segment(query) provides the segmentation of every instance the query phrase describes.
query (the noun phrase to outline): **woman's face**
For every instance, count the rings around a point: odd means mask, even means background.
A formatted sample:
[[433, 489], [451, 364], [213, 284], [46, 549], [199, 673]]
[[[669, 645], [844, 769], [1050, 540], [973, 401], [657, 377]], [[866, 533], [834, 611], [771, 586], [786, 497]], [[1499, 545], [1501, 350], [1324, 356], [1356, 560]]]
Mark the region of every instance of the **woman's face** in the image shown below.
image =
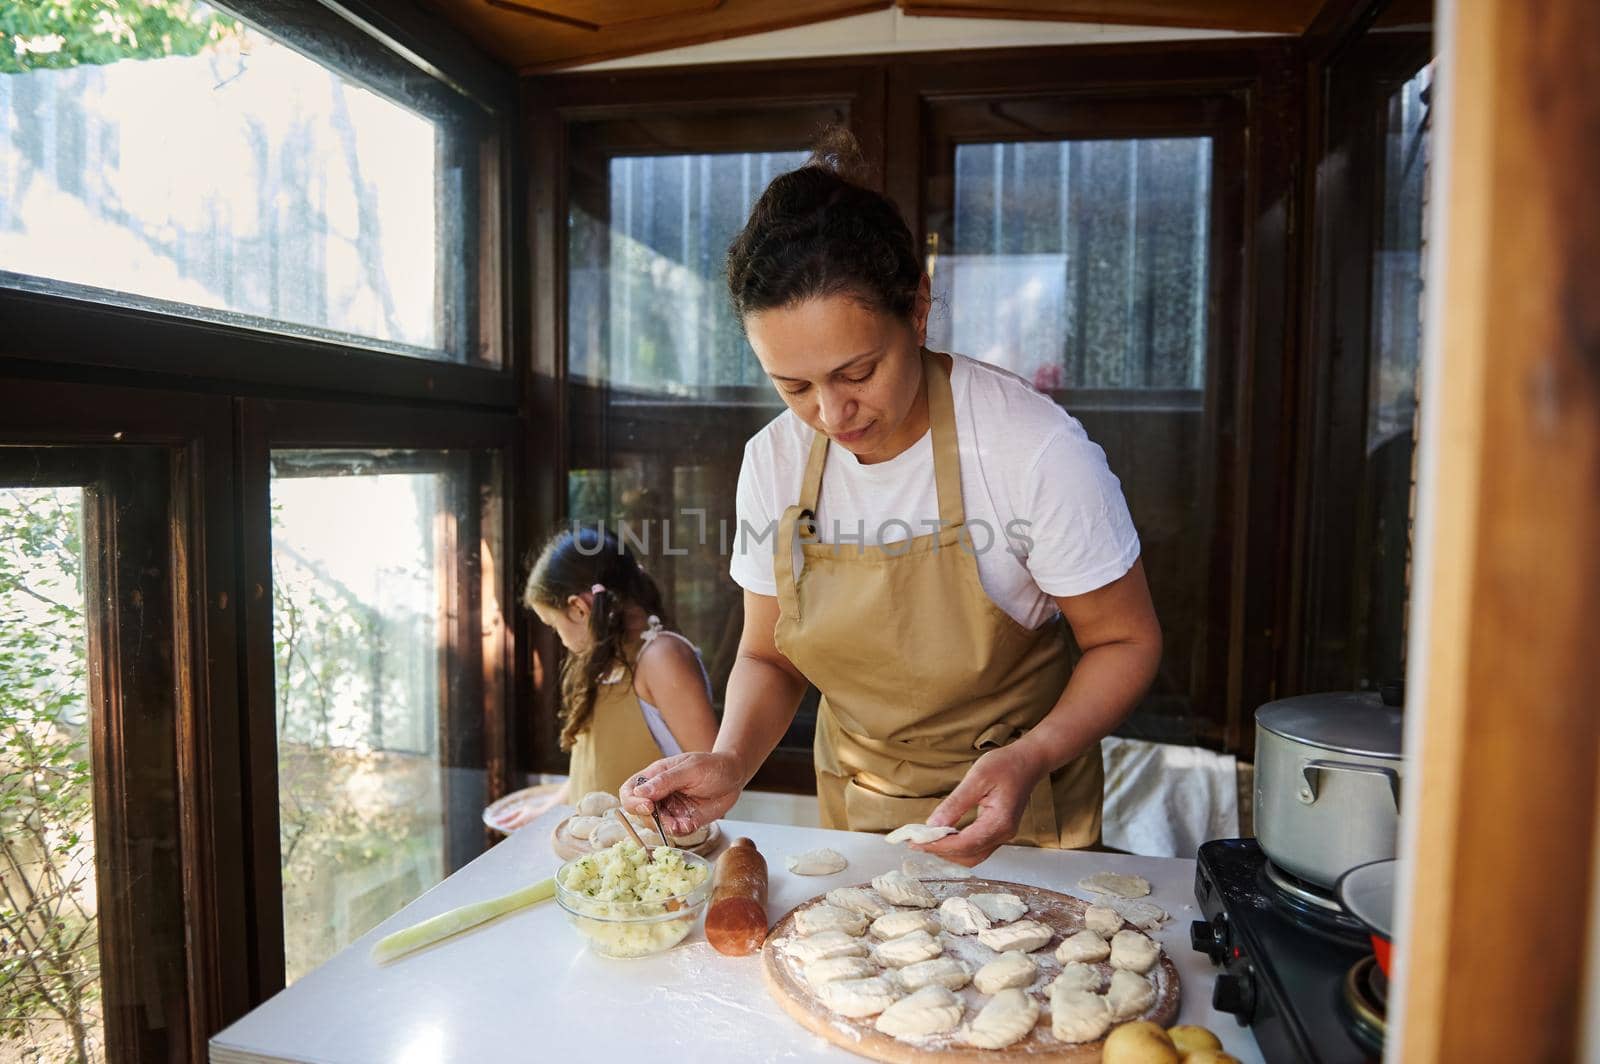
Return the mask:
[[543, 623], [555, 630], [563, 645], [569, 652], [580, 653], [589, 649], [592, 641], [589, 629], [589, 602], [584, 596], [569, 596], [567, 607], [560, 608], [541, 603], [534, 603], [533, 610]]
[[928, 283], [925, 276], [916, 309], [910, 322], [874, 308], [847, 294], [824, 296], [746, 316], [745, 330], [758, 359], [786, 405], [808, 425], [847, 449], [864, 465], [893, 458], [919, 439], [926, 427], [926, 406], [917, 407], [923, 378], [920, 357], [926, 333]]

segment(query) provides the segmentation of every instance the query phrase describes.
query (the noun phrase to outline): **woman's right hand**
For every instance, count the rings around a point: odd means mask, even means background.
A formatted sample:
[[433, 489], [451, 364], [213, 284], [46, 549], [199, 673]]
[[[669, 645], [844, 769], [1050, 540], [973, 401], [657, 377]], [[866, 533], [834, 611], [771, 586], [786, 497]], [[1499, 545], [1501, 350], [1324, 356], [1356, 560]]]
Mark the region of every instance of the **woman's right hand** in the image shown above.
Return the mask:
[[625, 809], [636, 814], [649, 814], [653, 809], [659, 812], [670, 835], [685, 835], [722, 817], [734, 804], [742, 791], [746, 776], [733, 754], [712, 752], [686, 752], [653, 762], [621, 787], [619, 797]]

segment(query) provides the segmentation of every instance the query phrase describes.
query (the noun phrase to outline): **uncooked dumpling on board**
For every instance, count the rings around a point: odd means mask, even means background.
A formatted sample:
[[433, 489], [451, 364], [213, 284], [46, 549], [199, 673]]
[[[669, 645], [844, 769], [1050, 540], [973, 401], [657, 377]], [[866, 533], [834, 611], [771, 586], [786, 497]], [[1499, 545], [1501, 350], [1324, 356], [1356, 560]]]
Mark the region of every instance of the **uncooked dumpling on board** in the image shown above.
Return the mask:
[[577, 803], [576, 810], [579, 815], [599, 817], [603, 815], [609, 810], [620, 806], [620, 801], [616, 796], [607, 792], [596, 791], [585, 794]]
[[977, 936], [980, 943], [997, 952], [1016, 950], [1026, 953], [1046, 946], [1055, 933], [1048, 926], [1033, 920], [1022, 920], [1014, 923], [990, 928]]
[[1111, 1010], [1105, 998], [1091, 991], [1071, 989], [1052, 990], [1050, 999], [1052, 1032], [1056, 1038], [1064, 1042], [1078, 1044], [1095, 1041], [1106, 1033], [1112, 1023]]
[[1074, 962], [1087, 963], [1103, 962], [1111, 955], [1111, 948], [1105, 940], [1092, 930], [1084, 929], [1064, 939], [1057, 948], [1055, 955], [1057, 960], [1065, 964]]
[[591, 839], [596, 831], [604, 821], [603, 817], [590, 815], [574, 815], [567, 820], [567, 831], [573, 837], [579, 839]]
[[795, 914], [794, 925], [799, 934], [809, 936], [828, 931], [841, 931], [852, 936], [864, 935], [868, 922], [867, 918], [858, 912], [824, 903], [800, 910]]
[[1080, 881], [1078, 885], [1080, 889], [1095, 893], [1129, 899], [1143, 898], [1151, 893], [1151, 884], [1141, 876], [1106, 872], [1101, 872], [1090, 876]]
[[1002, 1049], [1026, 1037], [1036, 1024], [1040, 1007], [1025, 991], [1015, 988], [1003, 989], [987, 1002], [964, 1032], [964, 1040], [969, 1044], [984, 1049]]
[[949, 1030], [960, 1022], [964, 1009], [961, 999], [944, 986], [930, 985], [922, 988], [889, 1006], [877, 1019], [875, 1026], [878, 1031], [899, 1039], [923, 1038]]
[[928, 844], [957, 832], [956, 828], [945, 826], [935, 826], [924, 824], [907, 824], [889, 833], [886, 837], [886, 841], [891, 844]]
[[971, 981], [971, 972], [960, 960], [947, 956], [941, 956], [932, 959], [918, 962], [898, 969], [896, 976], [902, 986], [909, 991], [915, 991], [929, 985], [940, 985], [952, 991], [961, 989]]
[[1123, 918], [1117, 910], [1103, 905], [1090, 905], [1086, 910], [1084, 918], [1085, 927], [1108, 940], [1123, 928]]
[[899, 870], [891, 870], [872, 879], [872, 886], [886, 901], [894, 905], [933, 908], [939, 903], [922, 883]]
[[925, 931], [917, 930], [893, 939], [886, 940], [874, 948], [872, 956], [885, 967], [898, 968], [940, 956], [944, 949], [940, 941]]
[[825, 896], [828, 904], [853, 911], [874, 920], [892, 911], [891, 907], [875, 892], [864, 888], [854, 887], [843, 887], [828, 891]]
[[819, 848], [786, 857], [787, 868], [794, 874], [808, 876], [821, 876], [832, 875], [842, 871], [848, 866], [847, 860], [836, 851], [829, 848]]
[[990, 926], [990, 921], [986, 914], [967, 898], [957, 896], [945, 899], [939, 906], [938, 913], [944, 930], [953, 935], [971, 935], [987, 930]]
[[1025, 952], [1009, 951], [1002, 954], [979, 969], [973, 977], [973, 984], [979, 992], [990, 995], [1011, 987], [1029, 987], [1039, 971], [1036, 964]]
[[890, 977], [880, 975], [861, 979], [841, 980], [823, 984], [819, 991], [819, 996], [827, 1007], [844, 1016], [852, 1018], [862, 1018], [879, 1013], [899, 999], [902, 993], [897, 983]]
[[804, 966], [803, 973], [808, 982], [814, 987], [819, 987], [823, 984], [843, 979], [856, 979], [865, 978], [877, 974], [878, 966], [866, 957], [850, 956], [841, 956], [815, 961]]
[[791, 940], [786, 949], [804, 966], [817, 961], [846, 956], [866, 957], [869, 945], [863, 940], [840, 931], [827, 931], [810, 936]]
[[1149, 971], [1159, 959], [1161, 949], [1155, 942], [1143, 933], [1131, 930], [1124, 930], [1116, 933], [1111, 942], [1110, 963], [1113, 968], [1122, 969], [1143, 974]]
[[969, 895], [968, 899], [979, 908], [995, 923], [1006, 923], [1020, 919], [1028, 910], [1027, 904], [1017, 894], [980, 892]]
[[1105, 997], [1115, 1023], [1132, 1019], [1143, 1013], [1155, 1001], [1155, 991], [1150, 981], [1142, 975], [1122, 969], [1113, 971]]
[[599, 825], [593, 829], [590, 839], [593, 846], [598, 849], [608, 848], [629, 838], [626, 828], [619, 821], [612, 817], [605, 817]]
[[1082, 990], [1097, 993], [1102, 989], [1104, 980], [1099, 970], [1085, 963], [1079, 962], [1067, 962], [1048, 987], [1052, 993], [1058, 990]]
[[920, 929], [931, 936], [942, 930], [940, 920], [935, 913], [924, 910], [896, 910], [872, 922], [870, 932], [877, 939], [893, 939]]

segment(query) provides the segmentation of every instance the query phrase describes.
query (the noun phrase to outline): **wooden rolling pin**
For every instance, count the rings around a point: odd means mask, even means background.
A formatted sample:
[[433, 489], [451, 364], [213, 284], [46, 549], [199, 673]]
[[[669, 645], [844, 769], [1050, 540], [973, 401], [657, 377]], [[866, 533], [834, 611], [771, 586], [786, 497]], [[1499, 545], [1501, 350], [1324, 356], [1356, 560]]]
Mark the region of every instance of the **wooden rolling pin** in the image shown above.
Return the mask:
[[705, 934], [708, 942], [720, 953], [732, 956], [747, 955], [759, 950], [768, 932], [767, 908], [768, 874], [767, 864], [750, 838], [739, 838], [717, 859], [714, 870], [712, 898], [705, 917]]

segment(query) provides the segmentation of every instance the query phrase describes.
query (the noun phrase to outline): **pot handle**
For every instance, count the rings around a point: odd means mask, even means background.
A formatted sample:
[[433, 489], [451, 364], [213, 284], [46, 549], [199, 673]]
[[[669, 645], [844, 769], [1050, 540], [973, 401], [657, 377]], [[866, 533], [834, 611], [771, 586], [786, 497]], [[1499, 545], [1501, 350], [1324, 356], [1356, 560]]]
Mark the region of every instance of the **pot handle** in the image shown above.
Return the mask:
[[1316, 802], [1318, 774], [1323, 771], [1341, 771], [1379, 776], [1386, 779], [1397, 811], [1400, 803], [1400, 777], [1395, 770], [1379, 766], [1322, 759], [1312, 759], [1301, 764], [1304, 783], [1298, 794], [1300, 801], [1308, 805]]

